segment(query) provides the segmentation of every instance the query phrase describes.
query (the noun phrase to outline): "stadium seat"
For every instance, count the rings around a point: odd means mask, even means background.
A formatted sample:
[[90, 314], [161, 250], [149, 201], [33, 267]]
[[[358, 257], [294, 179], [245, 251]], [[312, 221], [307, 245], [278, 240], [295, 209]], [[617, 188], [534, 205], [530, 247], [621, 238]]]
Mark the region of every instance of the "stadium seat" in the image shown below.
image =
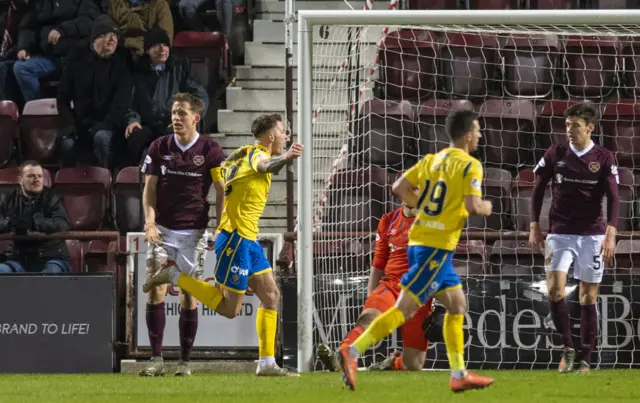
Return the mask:
[[[579, 100], [554, 100], [545, 102], [537, 115], [536, 122], [536, 142], [539, 146], [538, 151], [541, 155], [551, 144], [563, 144], [568, 142], [566, 130], [564, 114], [566, 109], [580, 102]], [[595, 143], [599, 143], [599, 125], [595, 125], [595, 129], [591, 138]]]
[[615, 260], [614, 270], [611, 271], [617, 275], [626, 275], [631, 273], [636, 274], [640, 274], [640, 240], [627, 240], [623, 239], [618, 241], [616, 245], [614, 258]]
[[356, 166], [370, 165], [397, 170], [402, 170], [405, 157], [409, 156], [415, 159], [417, 155], [416, 144], [414, 132], [414, 117], [415, 111], [411, 103], [407, 101], [378, 100], [374, 99], [365, 102], [361, 107], [360, 116], [367, 116], [358, 123], [360, 135], [350, 137], [351, 158]]
[[640, 8], [640, 0], [592, 0], [592, 7], [596, 9], [636, 9]]
[[79, 273], [84, 272], [84, 259], [81, 242], [77, 240], [72, 240], [66, 239], [66, 245], [69, 252], [71, 267], [71, 273]]
[[637, 104], [635, 99], [611, 99], [605, 106], [601, 118], [601, 122], [603, 137], [603, 145], [614, 153], [617, 163], [623, 167], [638, 168], [640, 165], [640, 121], [636, 119], [640, 116], [640, 104]]
[[561, 59], [559, 51], [560, 47], [560, 39], [555, 35], [544, 36], [540, 35], [511, 35], [507, 37], [503, 52], [504, 67], [503, 76], [503, 88], [506, 94], [512, 97], [537, 98], [547, 97], [552, 93], [555, 80], [555, 70]]
[[493, 210], [491, 216], [485, 217], [473, 215], [469, 216], [467, 227], [468, 231], [496, 231], [513, 230], [513, 223], [510, 216], [511, 208], [511, 186], [512, 176], [508, 171], [495, 168], [487, 167], [484, 171], [485, 177], [483, 183], [483, 194], [485, 199], [491, 201], [493, 205]]
[[578, 1], [576, 0], [527, 0], [524, 9], [574, 9], [579, 8]]
[[473, 110], [473, 105], [470, 101], [462, 100], [430, 99], [425, 102], [418, 108], [417, 125], [417, 139], [418, 137], [417, 149], [419, 156], [422, 157], [427, 154], [437, 152], [449, 146], [450, 140], [445, 128], [445, 121], [447, 116], [452, 110], [463, 109]]
[[328, 195], [328, 204], [325, 208], [324, 217], [326, 217], [323, 227], [323, 232], [372, 232], [376, 231], [378, 223], [383, 214], [388, 211], [387, 207], [390, 201], [388, 175], [385, 169], [374, 167], [369, 167], [358, 169], [337, 171]]
[[442, 70], [438, 75], [442, 77], [443, 85], [442, 90], [447, 97], [455, 98], [482, 97], [488, 96], [495, 87], [497, 76], [501, 65], [499, 57], [499, 44], [497, 36], [487, 35], [452, 33], [447, 33], [440, 53], [442, 66]]
[[626, 96], [633, 98], [640, 97], [640, 38], [634, 37], [630, 37], [628, 40], [624, 42], [622, 53], [624, 70], [622, 73], [623, 78], [621, 86]]
[[[516, 226], [516, 230], [521, 231], [529, 231], [530, 225], [530, 215], [531, 199], [535, 178], [532, 169], [523, 169], [518, 175], [512, 187], [512, 206], [513, 216]], [[546, 190], [541, 211], [539, 224], [542, 232], [546, 232], [549, 227], [549, 213], [551, 206], [551, 187], [549, 183]]]
[[484, 242], [479, 240], [461, 240], [458, 244], [454, 253], [453, 260], [453, 266], [459, 276], [478, 275], [485, 274], [487, 259]]
[[490, 270], [491, 274], [514, 275], [521, 275], [544, 274], [544, 251], [536, 252], [529, 248], [528, 244], [528, 240], [497, 240], [493, 245], [489, 258]]
[[564, 61], [566, 82], [565, 91], [570, 97], [583, 98], [603, 98], [608, 96], [615, 90], [618, 71], [618, 58], [621, 53], [621, 43], [616, 36], [569, 36], [566, 41]]
[[409, 0], [409, 9], [413, 10], [432, 9], [458, 9], [458, 1], [454, 0]]
[[101, 229], [109, 203], [111, 183], [111, 174], [107, 169], [96, 167], [77, 167], [75, 168], [64, 168], [59, 170], [56, 175], [54, 188], [63, 199], [72, 231], [92, 231]]
[[58, 161], [56, 158], [56, 146], [58, 138], [58, 113], [56, 99], [41, 99], [32, 101], [26, 103], [20, 120], [21, 138], [21, 152], [23, 160], [35, 160], [46, 166], [58, 166]]
[[19, 114], [18, 107], [13, 101], [0, 101], [0, 166], [6, 166], [12, 158], [14, 149], [18, 135], [18, 122]]
[[426, 99], [436, 88], [437, 60], [440, 45], [436, 37], [432, 32], [423, 30], [401, 30], [389, 33], [381, 45], [379, 52], [380, 78], [377, 84], [381, 89], [383, 97], [387, 98], [408, 100], [417, 99]]
[[[9, 168], [0, 169], [0, 194], [9, 194], [14, 190], [20, 188], [18, 178], [20, 171], [19, 167], [13, 167]], [[43, 186], [47, 187], [51, 187], [51, 175], [49, 170], [43, 168]]]
[[123, 168], [117, 175], [115, 183], [113, 186], [113, 213], [115, 225], [122, 235], [128, 232], [142, 232], [144, 226], [141, 199], [142, 195], [140, 172], [138, 166]]
[[531, 101], [525, 100], [515, 100], [493, 99], [482, 104], [479, 112], [483, 134], [481, 141], [485, 163], [496, 165], [504, 169], [510, 169], [530, 163], [534, 161], [533, 145], [534, 133], [535, 107]]
[[469, 0], [469, 9], [484, 10], [488, 10], [511, 9], [517, 9], [518, 2], [513, 0]]

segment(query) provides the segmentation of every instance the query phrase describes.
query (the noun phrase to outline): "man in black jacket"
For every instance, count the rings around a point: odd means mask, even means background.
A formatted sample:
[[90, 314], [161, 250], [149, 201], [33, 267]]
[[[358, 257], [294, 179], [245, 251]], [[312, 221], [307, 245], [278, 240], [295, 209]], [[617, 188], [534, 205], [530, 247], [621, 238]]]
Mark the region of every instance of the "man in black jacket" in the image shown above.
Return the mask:
[[[43, 187], [43, 170], [39, 163], [32, 161], [27, 161], [20, 166], [20, 188], [10, 194], [0, 197], [0, 233], [14, 233], [18, 235], [24, 235], [30, 232], [44, 233], [48, 234], [69, 231], [69, 225], [66, 212], [62, 200], [52, 189]], [[12, 251], [5, 256], [10, 260], [0, 264], [0, 273], [27, 272], [60, 273], [70, 271], [69, 253], [63, 239], [53, 239], [41, 241], [15, 241]]]
[[127, 139], [128, 162], [132, 165], [138, 164], [146, 148], [157, 138], [163, 135], [173, 133], [170, 123], [174, 95], [178, 93], [190, 93], [205, 102], [205, 111], [208, 97], [204, 88], [190, 76], [190, 60], [171, 54], [169, 34], [161, 28], [155, 27], [146, 33], [144, 39], [144, 49], [145, 53], [136, 64], [134, 75], [134, 93], [132, 98], [131, 107], [127, 116], [125, 135]]
[[[11, 70], [19, 87], [25, 102], [41, 98], [40, 79], [58, 79], [60, 72], [63, 58], [73, 49], [88, 38], [92, 22], [102, 12], [96, 0], [36, 0], [28, 4], [28, 11], [20, 20], [18, 29], [17, 56], [17, 62], [10, 61], [0, 64], [0, 70]], [[1, 95], [5, 99], [15, 99], [15, 94], [5, 90]], [[0, 83], [4, 86], [10, 83]], [[2, 75], [8, 75], [8, 71]]]
[[57, 95], [57, 104], [59, 115], [59, 128], [62, 135], [59, 145], [59, 149], [62, 166], [73, 166], [79, 162], [78, 157], [86, 148], [92, 150], [95, 166], [110, 168], [113, 133], [122, 129], [122, 119], [127, 113], [132, 91], [131, 57], [128, 51], [123, 48], [118, 48], [118, 27], [107, 15], [97, 17], [93, 24], [90, 37], [90, 42], [70, 54], [66, 61]]

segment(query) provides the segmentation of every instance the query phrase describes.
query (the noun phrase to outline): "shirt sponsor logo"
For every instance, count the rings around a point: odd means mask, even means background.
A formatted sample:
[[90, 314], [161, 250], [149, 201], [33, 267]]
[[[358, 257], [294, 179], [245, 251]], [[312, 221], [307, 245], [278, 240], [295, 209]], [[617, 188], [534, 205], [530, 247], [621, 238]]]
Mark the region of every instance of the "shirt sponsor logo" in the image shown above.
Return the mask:
[[479, 181], [477, 179], [473, 178], [471, 181], [471, 185], [474, 189], [479, 190], [481, 190], [481, 185]]
[[201, 166], [204, 162], [205, 161], [204, 156], [200, 155], [196, 155], [193, 159], [194, 164], [198, 166]]
[[162, 159], [166, 161], [170, 161], [173, 157], [172, 155], [165, 155], [161, 157], [163, 158]]
[[203, 176], [202, 174], [195, 172], [185, 172], [177, 171], [169, 169], [164, 165], [161, 166], [161, 171], [163, 176], [168, 174], [172, 175], [183, 176], [198, 178]]
[[594, 161], [594, 162], [589, 163], [589, 166], [588, 166], [591, 172], [595, 173], [599, 171], [600, 170], [600, 166], [599, 162]]

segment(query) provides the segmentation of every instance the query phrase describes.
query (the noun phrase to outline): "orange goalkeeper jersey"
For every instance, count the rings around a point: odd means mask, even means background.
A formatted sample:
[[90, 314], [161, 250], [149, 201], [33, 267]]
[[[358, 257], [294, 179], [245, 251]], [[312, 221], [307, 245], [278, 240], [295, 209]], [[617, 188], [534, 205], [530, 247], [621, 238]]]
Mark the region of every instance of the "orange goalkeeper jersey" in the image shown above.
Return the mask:
[[399, 282], [401, 278], [408, 270], [409, 266], [407, 254], [408, 240], [408, 232], [415, 218], [408, 218], [404, 216], [402, 212], [403, 208], [401, 207], [384, 215], [379, 223], [377, 230], [375, 250], [373, 262], [372, 266], [376, 269], [385, 272], [384, 279], [395, 282]]

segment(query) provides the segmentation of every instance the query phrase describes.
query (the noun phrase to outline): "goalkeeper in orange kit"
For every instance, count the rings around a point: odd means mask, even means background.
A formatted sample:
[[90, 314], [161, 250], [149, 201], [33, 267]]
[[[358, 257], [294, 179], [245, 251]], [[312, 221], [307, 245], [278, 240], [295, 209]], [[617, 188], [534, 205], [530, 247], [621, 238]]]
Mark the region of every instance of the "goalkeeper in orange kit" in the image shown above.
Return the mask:
[[[407, 255], [408, 239], [408, 233], [417, 213], [416, 209], [403, 203], [403, 206], [383, 216], [378, 226], [376, 239], [375, 252], [368, 284], [368, 295], [362, 311], [355, 324], [342, 342], [340, 347], [352, 344], [366, 329], [374, 319], [394, 306], [401, 290], [399, 285], [401, 277], [410, 269]], [[371, 366], [369, 370], [421, 370], [424, 365], [428, 344], [423, 327], [432, 310], [432, 298], [419, 309], [417, 313], [402, 326], [403, 353], [396, 352], [386, 359]], [[332, 369], [337, 370], [335, 358], [332, 351], [325, 345], [321, 344], [318, 348], [318, 353], [321, 359]]]

